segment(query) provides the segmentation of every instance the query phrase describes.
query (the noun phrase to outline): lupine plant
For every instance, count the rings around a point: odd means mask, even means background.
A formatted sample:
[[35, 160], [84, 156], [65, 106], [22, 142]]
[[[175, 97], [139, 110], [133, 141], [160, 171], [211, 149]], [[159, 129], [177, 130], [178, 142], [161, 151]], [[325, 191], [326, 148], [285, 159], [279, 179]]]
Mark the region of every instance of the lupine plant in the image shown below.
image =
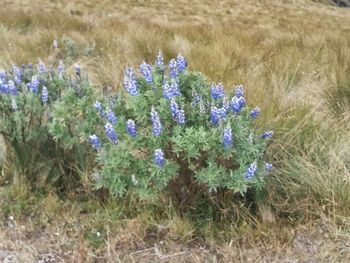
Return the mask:
[[[76, 169], [82, 169], [81, 165], [85, 162], [87, 150], [83, 143], [91, 132], [94, 120], [98, 121], [98, 115], [90, 106], [94, 100], [92, 90], [87, 81], [81, 77], [80, 67], [75, 66], [76, 76], [70, 77], [64, 73], [64, 63], [60, 61], [57, 69], [47, 68], [41, 60], [37, 65], [30, 64], [19, 67], [14, 65], [10, 71], [0, 70], [0, 132], [11, 150], [10, 162], [12, 162], [8, 174], [19, 176], [33, 184], [45, 183], [49, 180], [61, 188], [74, 186], [69, 184], [78, 179]], [[64, 185], [62, 179], [67, 179]]]
[[223, 191], [228, 191], [244, 195], [249, 188], [259, 189], [263, 187], [265, 175], [272, 169], [272, 165], [263, 161], [264, 153], [268, 141], [272, 136], [272, 131], [260, 131], [255, 127], [254, 120], [259, 117], [261, 110], [257, 107], [250, 109], [246, 104], [243, 85], [239, 85], [226, 93], [222, 83], [210, 83], [203, 74], [189, 71], [185, 57], [180, 54], [166, 65], [160, 51], [153, 66], [143, 61], [139, 73], [130, 67], [126, 68], [124, 76], [124, 93], [120, 94], [119, 102], [115, 104], [113, 113], [105, 100], [98, 101], [91, 105], [104, 123], [104, 128], [97, 128], [90, 137], [91, 146], [96, 151], [99, 165], [97, 171], [96, 183], [98, 187], [108, 188], [113, 195], [121, 197], [131, 190], [143, 197], [154, 197], [161, 192], [168, 193], [182, 209], [194, 204], [203, 195], [211, 196]]

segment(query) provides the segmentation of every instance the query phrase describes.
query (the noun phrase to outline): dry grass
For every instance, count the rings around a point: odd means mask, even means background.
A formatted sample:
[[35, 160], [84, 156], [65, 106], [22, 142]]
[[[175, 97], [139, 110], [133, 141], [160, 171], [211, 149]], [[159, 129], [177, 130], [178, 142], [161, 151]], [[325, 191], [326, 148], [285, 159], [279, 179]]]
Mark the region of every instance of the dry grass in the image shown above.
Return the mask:
[[[350, 10], [305, 0], [285, 1], [281, 0], [211, 1], [202, 0], [190, 1], [122, 1], [14, 0], [4, 2], [0, 11], [0, 67], [9, 68], [13, 63], [20, 64], [40, 59], [56, 63], [62, 57], [70, 71], [74, 62], [79, 62], [100, 91], [109, 86], [116, 90], [121, 85], [121, 75], [125, 65], [137, 66], [144, 59], [152, 62], [158, 49], [162, 49], [167, 60], [180, 51], [188, 58], [191, 69], [202, 71], [215, 81], [222, 81], [228, 89], [239, 83], [245, 83], [249, 102], [261, 106], [263, 113], [258, 125], [275, 130], [276, 136], [267, 153], [277, 167], [270, 178], [267, 199], [268, 208], [260, 215], [264, 220], [247, 217], [244, 225], [214, 226], [208, 223], [198, 235], [192, 222], [172, 214], [160, 216], [142, 211], [130, 220], [122, 219], [120, 214], [123, 209], [113, 205], [102, 208], [95, 204], [85, 212], [81, 212], [87, 204], [63, 203], [54, 195], [45, 197], [41, 204], [20, 204], [24, 198], [10, 198], [9, 203], [0, 202], [6, 208], [1, 214], [6, 216], [1, 231], [0, 253], [4, 244], [11, 244], [19, 251], [37, 258], [39, 254], [52, 252], [63, 257], [68, 262], [233, 262], [349, 262], [348, 225], [350, 214], [350, 125]], [[21, 214], [28, 208], [40, 211], [33, 218], [24, 213], [22, 220], [32, 218], [32, 222], [25, 222], [23, 231], [18, 224], [15, 229], [8, 226], [8, 216]], [[51, 46], [54, 38], [59, 39], [59, 49], [54, 51]], [[271, 226], [265, 222], [274, 222], [276, 217], [278, 222]], [[291, 227], [298, 222], [304, 224]]]

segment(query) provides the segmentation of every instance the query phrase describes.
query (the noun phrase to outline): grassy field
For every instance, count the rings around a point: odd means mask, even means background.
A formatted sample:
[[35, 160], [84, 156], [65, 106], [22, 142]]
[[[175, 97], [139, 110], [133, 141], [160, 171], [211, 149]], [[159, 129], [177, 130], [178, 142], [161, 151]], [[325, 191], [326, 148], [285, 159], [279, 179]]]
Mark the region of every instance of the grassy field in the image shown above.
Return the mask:
[[[260, 126], [273, 129], [276, 136], [267, 150], [275, 168], [268, 181], [267, 201], [254, 211], [238, 203], [232, 205], [237, 215], [236, 223], [223, 216], [219, 223], [205, 222], [200, 225], [177, 215], [170, 205], [151, 209], [143, 203], [137, 203], [131, 198], [121, 203], [109, 199], [102, 203], [95, 199], [87, 179], [80, 192], [69, 193], [63, 197], [54, 193], [44, 194], [29, 192], [24, 184], [9, 185], [0, 176], [0, 259], [14, 257], [20, 262], [47, 262], [51, 256], [57, 262], [350, 262], [350, 10], [311, 0], [217, 1], [198, 0], [194, 1], [145, 1], [34, 0], [5, 0], [0, 11], [0, 68], [9, 68], [13, 64], [42, 61], [57, 64], [60, 58], [64, 59], [68, 70], [73, 71], [73, 63], [79, 63], [100, 92], [110, 87], [115, 90], [122, 85], [122, 76], [125, 65], [137, 66], [144, 60], [153, 62], [158, 50], [162, 49], [167, 60], [180, 52], [188, 59], [190, 68], [204, 73], [216, 81], [222, 81], [227, 89], [240, 82], [245, 85], [248, 99], [252, 105], [259, 105], [263, 113], [259, 121]], [[58, 50], [53, 50], [52, 41], [58, 39]]]

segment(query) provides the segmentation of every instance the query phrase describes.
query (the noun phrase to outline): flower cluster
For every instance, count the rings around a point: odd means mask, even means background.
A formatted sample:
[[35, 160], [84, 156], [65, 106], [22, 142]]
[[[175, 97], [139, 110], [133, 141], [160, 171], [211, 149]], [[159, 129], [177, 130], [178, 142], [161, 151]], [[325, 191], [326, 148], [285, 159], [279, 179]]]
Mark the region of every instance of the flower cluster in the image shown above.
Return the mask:
[[172, 116], [177, 123], [181, 125], [184, 125], [185, 123], [185, 115], [183, 107], [181, 110], [179, 107], [175, 100], [176, 99], [172, 99], [170, 104], [170, 108]]
[[161, 149], [156, 149], [154, 153], [154, 161], [157, 166], [162, 167], [163, 167], [165, 163], [165, 159], [163, 150]]
[[183, 56], [179, 53], [177, 56], [176, 62], [177, 64], [178, 72], [181, 73], [185, 71], [187, 67], [187, 62]]
[[235, 96], [232, 97], [231, 102], [231, 108], [233, 112], [238, 113], [245, 107], [246, 103], [244, 96], [244, 89], [242, 85], [240, 85], [236, 87], [235, 92]]
[[95, 150], [99, 150], [101, 147], [100, 139], [98, 138], [96, 134], [92, 134], [94, 135], [90, 135], [89, 140], [90, 138], [90, 143]]
[[41, 99], [44, 104], [47, 103], [48, 99], [48, 95], [49, 95], [47, 88], [44, 86], [42, 90], [42, 94]]
[[153, 81], [152, 70], [151, 65], [148, 64], [144, 62], [140, 65], [140, 71], [144, 78], [146, 82], [148, 82], [150, 85]]
[[170, 86], [166, 81], [163, 85], [163, 95], [166, 99], [170, 100], [174, 97], [176, 96], [180, 96], [181, 94], [179, 88], [179, 86], [176, 80], [172, 79], [171, 78]]
[[133, 69], [128, 67], [125, 71], [124, 74], [124, 87], [125, 89], [130, 95], [135, 96], [139, 94], [139, 93], [136, 76], [134, 71]]
[[127, 122], [127, 133], [132, 137], [136, 137], [137, 133], [136, 129], [136, 125], [134, 121], [130, 119]]
[[159, 116], [158, 112], [152, 106], [151, 113], [151, 120], [153, 128], [152, 131], [154, 136], [160, 136], [162, 132], [162, 127]]
[[220, 83], [218, 84], [212, 84], [211, 89], [211, 97], [215, 100], [222, 99], [224, 96], [224, 88], [222, 84]]
[[113, 144], [117, 144], [118, 142], [118, 138], [114, 128], [112, 124], [111, 123], [107, 123], [105, 126], [105, 132], [107, 137]]
[[261, 137], [263, 139], [271, 139], [273, 135], [273, 131], [267, 131], [263, 133], [262, 132]]
[[232, 136], [232, 130], [230, 125], [226, 125], [228, 126], [224, 128], [223, 135], [223, 144], [225, 149], [227, 149], [231, 146], [233, 141]]
[[253, 162], [248, 168], [246, 172], [246, 179], [249, 180], [253, 178], [257, 170], [257, 163], [255, 162]]

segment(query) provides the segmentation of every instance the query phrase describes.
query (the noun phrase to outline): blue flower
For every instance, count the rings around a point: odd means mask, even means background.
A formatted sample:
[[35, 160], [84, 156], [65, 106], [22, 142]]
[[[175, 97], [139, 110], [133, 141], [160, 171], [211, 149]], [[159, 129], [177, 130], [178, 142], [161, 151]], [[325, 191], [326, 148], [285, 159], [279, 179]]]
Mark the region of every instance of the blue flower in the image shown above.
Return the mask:
[[162, 149], [156, 149], [154, 153], [154, 161], [157, 166], [162, 167], [166, 164], [165, 163], [164, 153]]
[[212, 125], [216, 126], [218, 125], [220, 120], [225, 118], [227, 114], [227, 109], [224, 104], [223, 107], [219, 108], [215, 107], [217, 106], [212, 105], [211, 108], [211, 113], [210, 120], [212, 124]]
[[181, 94], [180, 92], [178, 83], [173, 79], [171, 79], [171, 84], [169, 85], [166, 81], [163, 85], [163, 95], [165, 98], [169, 100], [176, 96], [180, 96]]
[[8, 86], [8, 85], [5, 80], [4, 80], [0, 78], [0, 92], [3, 93], [9, 93]]
[[41, 99], [44, 104], [47, 103], [48, 99], [48, 95], [49, 95], [47, 88], [44, 86], [42, 90], [42, 94]]
[[177, 56], [176, 63], [177, 61], [177, 66], [179, 73], [181, 73], [185, 71], [187, 67], [187, 62], [183, 56], [179, 53]]
[[179, 107], [174, 98], [173, 100], [172, 98], [170, 106], [171, 114], [174, 119], [178, 124], [183, 125], [184, 125], [186, 120], [185, 119], [185, 115], [183, 107], [181, 110]]
[[161, 50], [159, 50], [156, 60], [156, 66], [161, 69], [165, 68], [164, 67], [164, 62], [163, 55]]
[[180, 96], [181, 94], [179, 88], [178, 82], [174, 79], [171, 79], [170, 87], [171, 93], [172, 91], [173, 96]]
[[107, 119], [110, 123], [114, 125], [117, 124], [118, 120], [113, 111], [111, 110], [113, 109], [107, 108], [105, 115]]
[[212, 84], [211, 89], [211, 97], [215, 100], [216, 100], [220, 99], [224, 97], [224, 88], [222, 84], [220, 82], [218, 85]]
[[273, 131], [267, 131], [263, 133], [262, 132], [261, 137], [263, 139], [271, 139], [273, 135]]
[[240, 97], [234, 96], [231, 100], [231, 108], [233, 112], [238, 113], [239, 113], [246, 104], [246, 102], [244, 98], [245, 97]]
[[127, 122], [127, 133], [132, 137], [136, 137], [137, 134], [135, 122], [132, 120], [130, 118]]
[[162, 127], [158, 113], [155, 110], [153, 106], [152, 105], [151, 114], [151, 120], [153, 128], [152, 131], [154, 136], [160, 136], [162, 132]]
[[74, 68], [75, 72], [79, 77], [81, 73], [81, 69], [79, 64], [74, 64]]
[[38, 66], [38, 71], [40, 74], [44, 74], [46, 71], [46, 67], [43, 61], [40, 60]]
[[176, 78], [178, 76], [178, 72], [177, 63], [175, 59], [171, 59], [169, 63], [169, 72], [170, 78]]
[[135, 73], [133, 69], [128, 67], [125, 71], [124, 74], [124, 87], [125, 89], [130, 95], [135, 96], [139, 94], [138, 86], [137, 85], [137, 81]]
[[96, 134], [92, 134], [94, 135], [90, 135], [89, 138], [91, 146], [96, 150], [98, 150], [102, 147], [101, 146], [100, 140]]
[[253, 162], [248, 168], [246, 172], [246, 179], [249, 180], [253, 178], [255, 174], [257, 169], [257, 165], [256, 162]]
[[244, 89], [243, 85], [238, 85], [237, 87], [236, 85], [235, 92], [235, 96], [239, 98], [244, 96]]
[[94, 106], [95, 109], [100, 112], [103, 111], [103, 107], [101, 103], [99, 101], [95, 101]]
[[39, 83], [38, 77], [35, 75], [33, 75], [31, 79], [31, 81], [29, 85], [30, 89], [33, 93], [38, 93]]
[[152, 70], [151, 65], [148, 64], [144, 62], [140, 65], [140, 71], [147, 83], [148, 82], [150, 85], [153, 81]]
[[210, 120], [212, 124], [212, 125], [217, 126], [219, 124], [220, 118], [220, 114], [218, 108], [212, 105], [211, 110]]
[[201, 100], [201, 96], [196, 92], [194, 92], [196, 91], [192, 92], [192, 97], [191, 106], [193, 107], [197, 105]]
[[118, 138], [116, 133], [114, 129], [112, 124], [111, 123], [107, 123], [105, 126], [105, 131], [108, 138], [113, 144], [117, 144], [118, 142]]
[[163, 87], [163, 94], [164, 98], [168, 99], [168, 100], [172, 99], [173, 95], [172, 90], [170, 88], [169, 84], [166, 82], [165, 82], [162, 87]]
[[15, 85], [13, 81], [11, 80], [9, 80], [8, 83], [8, 93], [9, 93], [16, 96], [17, 94], [18, 96], [18, 93]]
[[228, 125], [224, 128], [223, 135], [223, 144], [225, 149], [231, 148], [229, 147], [231, 146], [233, 141], [232, 136], [232, 130], [230, 125]]
[[5, 80], [6, 80], [7, 75], [5, 70], [1, 69], [0, 70], [0, 79]]
[[17, 84], [21, 83], [22, 79], [22, 73], [20, 69], [15, 65], [12, 66], [12, 67], [14, 78], [15, 83]]
[[274, 166], [270, 163], [265, 163], [265, 168], [268, 172], [272, 171], [273, 167]]
[[255, 107], [250, 113], [251, 118], [256, 119], [258, 116], [259, 118], [260, 112], [261, 112], [259, 107]]

